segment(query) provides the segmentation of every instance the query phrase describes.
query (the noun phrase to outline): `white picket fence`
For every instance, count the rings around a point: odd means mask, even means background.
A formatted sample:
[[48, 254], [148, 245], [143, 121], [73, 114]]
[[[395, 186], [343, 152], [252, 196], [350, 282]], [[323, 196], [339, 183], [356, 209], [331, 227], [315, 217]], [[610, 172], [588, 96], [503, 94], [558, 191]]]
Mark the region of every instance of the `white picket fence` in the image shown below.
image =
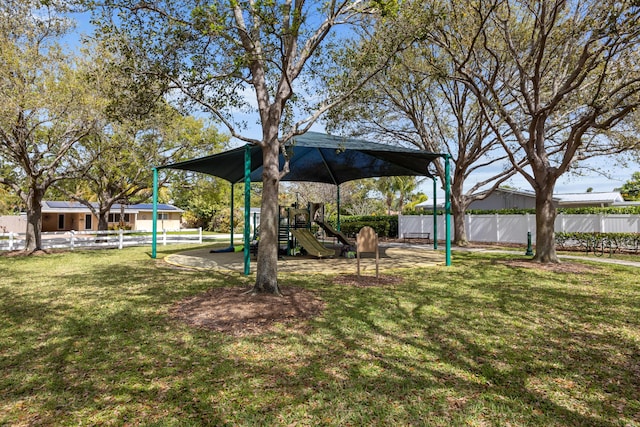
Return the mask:
[[[533, 240], [535, 241], [536, 229], [535, 218], [534, 214], [512, 215], [488, 214], [490, 215], [465, 215], [468, 241], [504, 243], [527, 243], [527, 233], [531, 231]], [[623, 232], [640, 233], [640, 215], [618, 214], [592, 214], [578, 215], [558, 214], [555, 223], [555, 232]], [[429, 233], [433, 236], [433, 215], [408, 216], [400, 215], [398, 226], [400, 238], [410, 233]], [[443, 240], [445, 236], [444, 215], [437, 215], [438, 239]], [[451, 225], [451, 239], [453, 239], [453, 219]]]
[[[152, 233], [148, 231], [113, 230], [105, 231], [71, 231], [61, 232], [42, 232], [42, 249], [63, 248], [73, 249], [80, 248], [116, 248], [121, 249], [126, 246], [143, 246], [152, 244]], [[202, 227], [195, 229], [167, 230], [159, 231], [157, 235], [157, 244], [164, 245], [178, 243], [203, 243]], [[25, 248], [25, 233], [0, 233], [0, 250], [20, 250]]]

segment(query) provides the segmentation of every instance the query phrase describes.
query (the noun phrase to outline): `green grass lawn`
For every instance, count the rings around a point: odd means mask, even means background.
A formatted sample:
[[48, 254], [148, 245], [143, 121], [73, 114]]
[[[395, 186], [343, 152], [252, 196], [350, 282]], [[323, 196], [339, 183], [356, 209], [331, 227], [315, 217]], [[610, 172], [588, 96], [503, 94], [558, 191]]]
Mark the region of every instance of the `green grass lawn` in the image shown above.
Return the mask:
[[[122, 250], [81, 251], [26, 258], [0, 258], [0, 425], [301, 425], [566, 426], [640, 426], [640, 288], [637, 268], [592, 264], [592, 272], [563, 274], [503, 265], [510, 255], [454, 253], [453, 267], [438, 266], [402, 272], [403, 285], [364, 288], [333, 284], [330, 276], [300, 274], [280, 277], [281, 285], [314, 288], [327, 303], [326, 313], [303, 328], [281, 328], [262, 336], [234, 337], [192, 328], [168, 318], [167, 309], [175, 302], [213, 287], [250, 283], [240, 275], [176, 270], [148, 257], [149, 248], [130, 248]], [[177, 247], [160, 247], [160, 257]]]

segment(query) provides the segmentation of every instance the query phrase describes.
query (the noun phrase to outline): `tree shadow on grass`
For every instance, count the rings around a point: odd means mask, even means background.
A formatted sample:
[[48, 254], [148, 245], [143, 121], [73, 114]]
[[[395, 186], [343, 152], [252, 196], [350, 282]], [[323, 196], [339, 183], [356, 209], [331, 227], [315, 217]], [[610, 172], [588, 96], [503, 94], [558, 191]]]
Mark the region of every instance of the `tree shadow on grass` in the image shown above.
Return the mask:
[[[354, 298], [352, 292], [331, 300], [328, 305], [335, 311], [329, 316], [334, 320], [322, 324], [323, 329], [331, 330], [335, 349], [318, 362], [345, 366], [338, 375], [343, 382], [360, 383], [376, 403], [401, 404], [408, 395], [432, 402], [423, 408], [438, 424], [438, 416], [462, 422], [466, 417], [482, 417], [494, 424], [580, 425], [607, 426], [619, 425], [619, 419], [638, 422], [637, 394], [639, 355], [637, 344], [630, 340], [600, 332], [583, 330], [593, 320], [588, 311], [600, 305], [624, 303], [618, 298], [594, 298], [556, 289], [530, 288], [530, 293], [519, 292], [522, 285], [514, 271], [505, 271], [503, 277], [514, 279], [511, 285], [494, 285], [482, 290], [465, 285], [432, 287], [422, 290], [409, 284], [406, 289], [367, 290], [366, 298]], [[536, 314], [546, 316], [544, 307], [564, 313], [548, 317], [536, 325]], [[527, 298], [534, 299], [535, 306], [532, 313], [521, 311]], [[399, 351], [390, 356], [387, 347], [376, 342], [393, 343]], [[455, 275], [468, 276], [468, 272], [461, 271], [447, 278], [450, 283]], [[378, 372], [368, 377], [361, 374], [369, 371]], [[627, 302], [630, 313], [634, 303]], [[413, 304], [411, 310], [402, 307]]]
[[[378, 287], [355, 287], [332, 284], [330, 277], [289, 275], [286, 284], [315, 290], [326, 301], [327, 311], [304, 327], [283, 325], [264, 335], [237, 337], [195, 329], [169, 319], [167, 312], [172, 303], [214, 287], [244, 285], [242, 276], [158, 268], [147, 260], [129, 260], [124, 265], [89, 265], [86, 272], [58, 276], [58, 284], [39, 299], [3, 286], [2, 313], [18, 347], [2, 351], [2, 386], [6, 412], [0, 423], [114, 423], [248, 425], [252, 424], [395, 425], [421, 424], [440, 425], [486, 424], [614, 426], [622, 421], [637, 423], [638, 343], [623, 335], [620, 327], [637, 328], [637, 317], [624, 319], [636, 310], [638, 294], [626, 289], [627, 297], [591, 293], [575, 284], [553, 286], [555, 275], [499, 266], [489, 273], [473, 263], [450, 269], [432, 268], [403, 273], [404, 283]], [[57, 288], [61, 298], [51, 298]]]

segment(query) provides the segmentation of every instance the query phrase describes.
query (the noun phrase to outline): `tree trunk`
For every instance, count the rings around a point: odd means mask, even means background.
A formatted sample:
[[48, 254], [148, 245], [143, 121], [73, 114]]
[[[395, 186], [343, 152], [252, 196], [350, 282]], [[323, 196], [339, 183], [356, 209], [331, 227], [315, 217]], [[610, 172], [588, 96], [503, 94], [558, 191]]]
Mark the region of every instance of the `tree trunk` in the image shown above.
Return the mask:
[[555, 248], [555, 221], [557, 213], [556, 208], [553, 202], [553, 193], [554, 185], [550, 184], [539, 188], [536, 192], [536, 252], [533, 260], [542, 263], [559, 263]]
[[279, 174], [279, 144], [270, 144], [262, 148], [263, 158], [263, 190], [261, 208], [260, 239], [257, 261], [257, 274], [253, 292], [258, 293], [280, 294], [277, 279], [278, 245], [279, 214], [278, 210]]
[[454, 230], [454, 244], [458, 246], [467, 246], [468, 242], [466, 230], [465, 214], [465, 210], [455, 208], [452, 203], [452, 211]]
[[98, 231], [107, 231], [108, 229], [108, 215], [109, 211], [105, 211], [100, 211], [98, 217]]
[[451, 189], [451, 207], [453, 219], [454, 231], [454, 244], [458, 246], [467, 246], [468, 244], [465, 219], [466, 205], [463, 199], [461, 185], [459, 186], [456, 185], [457, 182], [464, 182], [461, 180], [455, 180]]
[[44, 193], [40, 188], [31, 188], [27, 195], [26, 206], [27, 222], [25, 242], [25, 252], [30, 253], [42, 249], [42, 207], [41, 205]]

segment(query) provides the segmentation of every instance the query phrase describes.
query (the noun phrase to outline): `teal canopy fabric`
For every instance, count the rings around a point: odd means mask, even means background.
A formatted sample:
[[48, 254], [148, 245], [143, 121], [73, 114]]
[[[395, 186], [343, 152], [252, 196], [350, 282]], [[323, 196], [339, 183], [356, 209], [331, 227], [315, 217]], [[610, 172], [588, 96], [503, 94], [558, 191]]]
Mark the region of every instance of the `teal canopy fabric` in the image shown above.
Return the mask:
[[[349, 181], [364, 178], [388, 176], [431, 176], [428, 170], [429, 163], [444, 155], [417, 150], [313, 132], [309, 132], [294, 138], [285, 146], [290, 162], [289, 167], [290, 171], [281, 181], [301, 181], [331, 183], [336, 185]], [[244, 161], [245, 147], [240, 147], [222, 153], [190, 160], [161, 167], [199, 172], [219, 177], [233, 183], [244, 181]], [[262, 156], [261, 147], [251, 145], [251, 181], [258, 182], [262, 180]], [[281, 169], [284, 164], [284, 157], [281, 153], [280, 158]]]

